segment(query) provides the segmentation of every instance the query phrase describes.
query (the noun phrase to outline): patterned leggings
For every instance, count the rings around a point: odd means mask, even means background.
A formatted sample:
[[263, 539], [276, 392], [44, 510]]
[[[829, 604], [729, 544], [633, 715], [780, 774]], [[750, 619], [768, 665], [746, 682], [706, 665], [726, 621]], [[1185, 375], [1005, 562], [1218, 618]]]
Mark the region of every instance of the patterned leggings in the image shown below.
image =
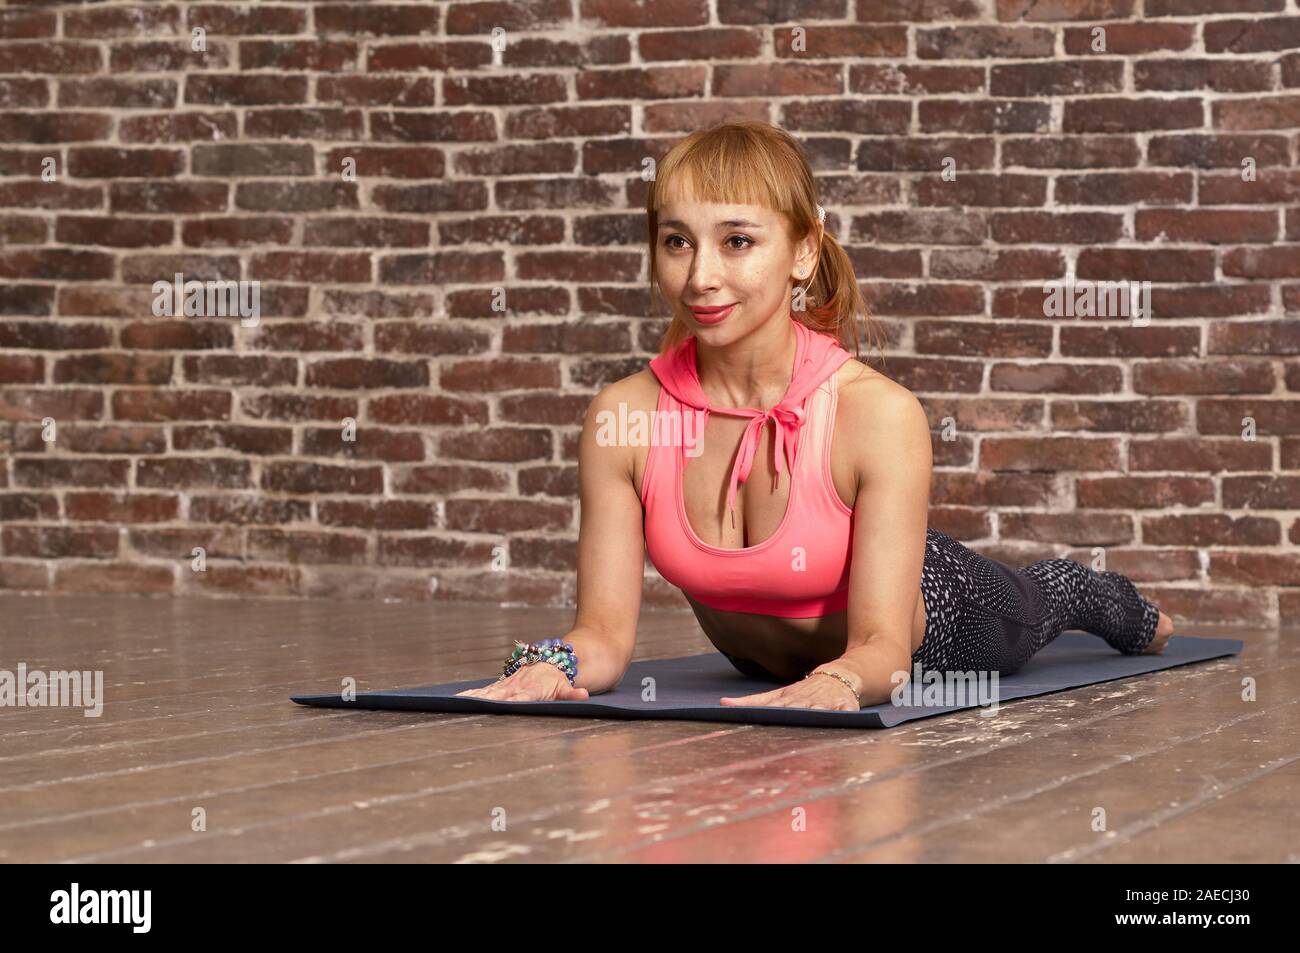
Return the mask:
[[1097, 635], [1122, 654], [1138, 654], [1154, 640], [1159, 614], [1157, 607], [1139, 595], [1131, 580], [1118, 572], [1098, 572], [1072, 560], [1051, 557], [1017, 570], [972, 551], [948, 535], [928, 527], [921, 588], [927, 616], [925, 637], [912, 659], [925, 669], [998, 671], [1001, 675], [1012, 674], [1065, 630], [1078, 629]]
[[[911, 658], [923, 668], [947, 671], [996, 671], [1005, 676], [1018, 670], [1037, 652], [1066, 630], [1079, 629], [1099, 636], [1122, 654], [1138, 654], [1153, 641], [1159, 615], [1157, 607], [1142, 597], [1127, 576], [1113, 572], [1097, 572], [1073, 560], [1055, 558], [1041, 560], [1018, 570], [972, 551], [943, 532], [928, 527], [921, 588], [927, 618], [923, 642]], [[723, 652], [738, 670], [751, 677], [782, 681], [755, 663]]]

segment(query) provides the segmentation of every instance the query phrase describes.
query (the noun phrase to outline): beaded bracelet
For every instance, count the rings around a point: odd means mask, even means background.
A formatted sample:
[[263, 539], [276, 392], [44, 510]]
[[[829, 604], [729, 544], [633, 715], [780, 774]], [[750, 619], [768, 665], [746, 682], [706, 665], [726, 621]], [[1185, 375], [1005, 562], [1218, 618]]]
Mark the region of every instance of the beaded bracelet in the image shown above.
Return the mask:
[[578, 671], [578, 666], [576, 653], [572, 645], [557, 638], [553, 638], [526, 644], [515, 639], [513, 652], [503, 665], [503, 672], [498, 681], [504, 680], [526, 665], [541, 662], [553, 664], [565, 675], [571, 686], [574, 686]]

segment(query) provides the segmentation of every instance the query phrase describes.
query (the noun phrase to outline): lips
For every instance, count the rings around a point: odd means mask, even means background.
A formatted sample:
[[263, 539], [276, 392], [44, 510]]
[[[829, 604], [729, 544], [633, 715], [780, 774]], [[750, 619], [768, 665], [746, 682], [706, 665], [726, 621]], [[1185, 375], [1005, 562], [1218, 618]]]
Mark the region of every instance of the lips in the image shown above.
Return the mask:
[[729, 305], [712, 307], [692, 307], [691, 310], [696, 320], [703, 324], [710, 325], [719, 323], [727, 317], [735, 307], [735, 302]]

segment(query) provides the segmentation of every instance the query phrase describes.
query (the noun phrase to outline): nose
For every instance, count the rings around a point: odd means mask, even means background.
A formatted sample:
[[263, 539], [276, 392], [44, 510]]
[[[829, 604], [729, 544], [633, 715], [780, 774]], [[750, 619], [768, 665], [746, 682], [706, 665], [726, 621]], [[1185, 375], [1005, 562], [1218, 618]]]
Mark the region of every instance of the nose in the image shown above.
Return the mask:
[[694, 299], [698, 300], [705, 297], [720, 285], [722, 266], [722, 256], [715, 251], [705, 248], [699, 248], [694, 254], [688, 279], [688, 285]]

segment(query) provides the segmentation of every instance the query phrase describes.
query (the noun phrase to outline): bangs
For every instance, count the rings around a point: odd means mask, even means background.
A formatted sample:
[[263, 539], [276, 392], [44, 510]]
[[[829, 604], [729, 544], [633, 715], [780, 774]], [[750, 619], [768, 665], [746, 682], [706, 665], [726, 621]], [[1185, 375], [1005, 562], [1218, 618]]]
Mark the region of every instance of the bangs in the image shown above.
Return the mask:
[[727, 134], [702, 137], [685, 149], [666, 158], [659, 170], [650, 193], [649, 213], [656, 214], [667, 203], [674, 201], [731, 205], [754, 205], [768, 208], [785, 215], [789, 221], [795, 206], [795, 182], [790, 175], [781, 175], [772, 163], [771, 145], [740, 130], [734, 130]]

